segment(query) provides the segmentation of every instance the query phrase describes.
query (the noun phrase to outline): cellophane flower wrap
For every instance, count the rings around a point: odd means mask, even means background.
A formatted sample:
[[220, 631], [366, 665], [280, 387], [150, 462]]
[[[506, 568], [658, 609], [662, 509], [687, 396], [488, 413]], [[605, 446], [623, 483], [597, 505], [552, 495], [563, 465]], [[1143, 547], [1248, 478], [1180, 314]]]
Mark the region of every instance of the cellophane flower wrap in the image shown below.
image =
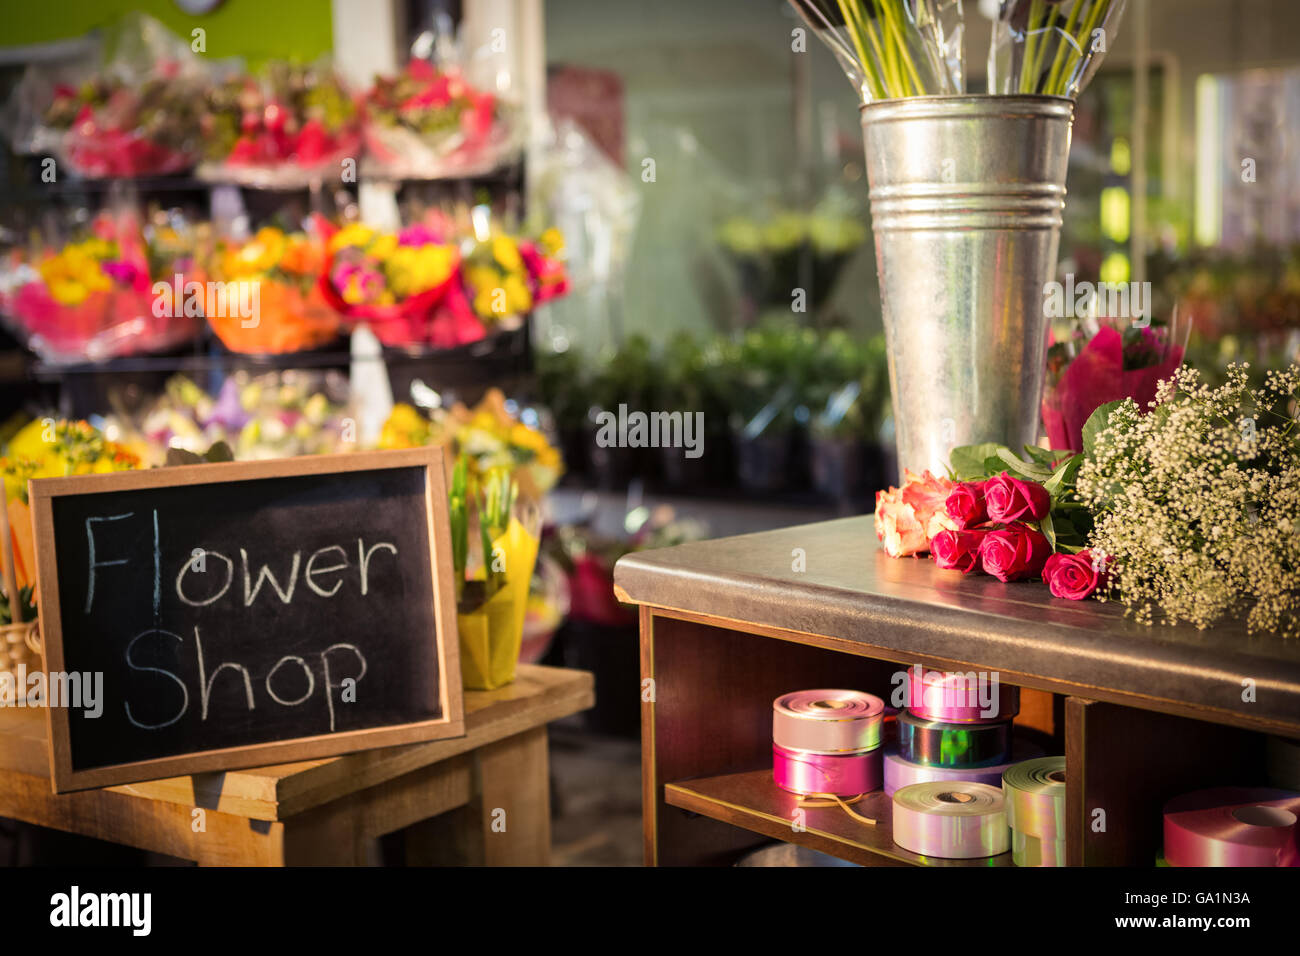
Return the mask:
[[321, 347], [337, 339], [342, 318], [321, 290], [320, 280], [325, 260], [324, 239], [318, 234], [286, 233], [276, 227], [264, 227], [246, 241], [220, 240], [208, 260], [207, 278], [218, 282], [256, 285], [257, 315], [249, 316], [241, 309], [205, 309], [205, 318], [225, 346], [232, 351], [247, 354], [282, 354]]
[[17, 144], [36, 151], [53, 150], [60, 166], [87, 178], [131, 177], [176, 173], [193, 167], [200, 154], [199, 105], [210, 72], [188, 43], [148, 16], [131, 14], [106, 31], [99, 62], [71, 68], [31, 67], [19, 88]]
[[142, 228], [133, 213], [98, 216], [87, 236], [54, 249], [36, 250], [20, 273], [27, 278], [6, 296], [5, 311], [19, 336], [45, 361], [62, 365], [161, 351], [193, 338], [200, 320], [179, 310], [155, 308], [154, 281], [171, 282], [174, 276], [192, 268], [192, 240], [171, 226]]
[[206, 178], [267, 188], [291, 188], [321, 177], [338, 177], [345, 171], [344, 163], [351, 159], [354, 173], [362, 148], [362, 112], [358, 101], [327, 62], [306, 66], [273, 61], [262, 75], [236, 74], [214, 84], [205, 92], [200, 120], [205, 149], [205, 162], [199, 172]]
[[384, 345], [397, 347], [428, 346], [447, 348], [471, 343], [485, 337], [486, 329], [473, 312], [459, 283], [460, 257], [458, 247], [437, 230], [417, 223], [396, 233], [379, 231], [355, 222], [327, 235], [325, 269], [320, 285], [325, 297], [352, 323], [367, 322]]
[[473, 86], [457, 66], [438, 67], [420, 59], [413, 59], [400, 75], [377, 78], [365, 99], [366, 122], [367, 172], [383, 177], [433, 179], [470, 175], [489, 171], [515, 160], [522, 145], [519, 110], [490, 91]]

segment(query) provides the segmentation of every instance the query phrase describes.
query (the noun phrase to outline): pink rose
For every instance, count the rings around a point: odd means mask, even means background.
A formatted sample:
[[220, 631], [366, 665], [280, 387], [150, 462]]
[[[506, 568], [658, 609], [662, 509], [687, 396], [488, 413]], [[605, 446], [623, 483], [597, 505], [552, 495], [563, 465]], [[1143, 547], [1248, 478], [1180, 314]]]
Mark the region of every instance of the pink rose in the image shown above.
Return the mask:
[[955, 523], [944, 510], [944, 502], [955, 485], [950, 479], [934, 477], [928, 470], [919, 476], [909, 470], [904, 470], [904, 486], [877, 492], [875, 515], [876, 533], [886, 552], [893, 557], [917, 554], [929, 550], [931, 538], [944, 529], [957, 530]]
[[978, 568], [980, 561], [980, 547], [988, 532], [983, 530], [942, 530], [930, 542], [931, 555], [938, 567], [942, 569], [955, 569], [967, 574]]
[[1052, 550], [1045, 536], [1036, 530], [1022, 524], [1011, 524], [1005, 528], [987, 532], [980, 546], [980, 559], [982, 570], [1004, 582], [1039, 576]]
[[1057, 597], [1073, 600], [1082, 600], [1105, 584], [1106, 574], [1104, 567], [1105, 562], [1098, 562], [1091, 550], [1085, 549], [1076, 554], [1054, 553], [1047, 559], [1042, 572], [1043, 580], [1047, 583], [1052, 594]]
[[1051, 503], [1050, 495], [1044, 487], [1036, 482], [1014, 478], [1005, 472], [985, 481], [984, 492], [989, 521], [1004, 523], [1016, 521], [1039, 521], [1049, 513]]
[[945, 509], [950, 517], [954, 519], [959, 529], [968, 529], [984, 523], [988, 520], [988, 516], [985, 499], [985, 481], [959, 483], [945, 501]]

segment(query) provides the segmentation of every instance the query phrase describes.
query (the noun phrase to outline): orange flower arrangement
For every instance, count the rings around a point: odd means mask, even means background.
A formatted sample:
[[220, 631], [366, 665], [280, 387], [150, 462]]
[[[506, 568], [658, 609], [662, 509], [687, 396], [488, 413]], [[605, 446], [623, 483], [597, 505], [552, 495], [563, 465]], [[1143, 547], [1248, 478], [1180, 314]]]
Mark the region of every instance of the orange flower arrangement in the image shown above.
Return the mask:
[[289, 234], [268, 226], [244, 243], [220, 243], [212, 260], [211, 278], [219, 281], [253, 283], [256, 289], [254, 316], [245, 315], [241, 309], [205, 310], [208, 322], [226, 347], [238, 353], [277, 354], [320, 347], [336, 339], [341, 318], [322, 295], [318, 282], [324, 262], [324, 247], [317, 238], [301, 233]]

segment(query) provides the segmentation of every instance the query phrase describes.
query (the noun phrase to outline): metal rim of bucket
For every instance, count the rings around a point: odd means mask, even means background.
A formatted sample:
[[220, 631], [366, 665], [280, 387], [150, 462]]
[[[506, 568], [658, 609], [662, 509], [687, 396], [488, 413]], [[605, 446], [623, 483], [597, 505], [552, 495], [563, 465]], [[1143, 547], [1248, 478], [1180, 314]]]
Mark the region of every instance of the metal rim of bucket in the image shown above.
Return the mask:
[[1064, 97], [1035, 94], [1004, 95], [1000, 94], [961, 94], [957, 95], [931, 95], [886, 99], [860, 105], [859, 109], [863, 125], [905, 119], [931, 118], [949, 118], [954, 115], [1002, 117], [1025, 116], [1039, 118], [1057, 116], [1072, 120], [1074, 112], [1074, 100]]

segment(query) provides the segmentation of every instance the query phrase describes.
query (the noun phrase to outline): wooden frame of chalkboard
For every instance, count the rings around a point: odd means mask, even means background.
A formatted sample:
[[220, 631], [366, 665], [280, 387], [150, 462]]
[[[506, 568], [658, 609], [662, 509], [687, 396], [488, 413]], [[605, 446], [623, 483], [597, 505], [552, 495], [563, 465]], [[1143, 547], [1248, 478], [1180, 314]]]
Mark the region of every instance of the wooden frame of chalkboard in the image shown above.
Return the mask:
[[[29, 495], [33, 515], [40, 599], [40, 623], [47, 673], [64, 674], [68, 662], [64, 615], [66, 608], [60, 597], [60, 557], [57, 541], [70, 542], [68, 527], [57, 524], [56, 510], [78, 504], [77, 496], [103, 502], [124, 500], [98, 496], [155, 491], [173, 501], [173, 511], [188, 520], [204, 512], [174, 508], [175, 495], [194, 493], [193, 509], [211, 508], [215, 496], [225, 493], [244, 501], [255, 490], [270, 488], [292, 495], [287, 485], [267, 484], [266, 479], [296, 479], [311, 484], [319, 496], [335, 494], [333, 489], [346, 488], [349, 477], [373, 496], [386, 480], [401, 478], [404, 488], [422, 479], [422, 492], [402, 495], [395, 507], [420, 506], [420, 513], [392, 515], [393, 522], [407, 528], [415, 541], [428, 543], [427, 567], [420, 547], [416, 553], [417, 580], [408, 583], [424, 592], [426, 566], [429, 607], [421, 600], [411, 600], [405, 580], [402, 584], [400, 608], [414, 620], [432, 623], [432, 634], [379, 634], [380, 638], [430, 640], [433, 647], [412, 643], [410, 656], [422, 655], [430, 665], [425, 674], [410, 682], [424, 697], [418, 703], [435, 716], [351, 729], [333, 729], [328, 733], [314, 733], [231, 746], [185, 749], [150, 755], [145, 759], [102, 759], [102, 753], [88, 752], [85, 741], [74, 740], [70, 707], [46, 706], [51, 779], [55, 793], [197, 773], [322, 758], [358, 750], [454, 737], [465, 733], [444, 458], [441, 448], [428, 447], [406, 450], [363, 452], [263, 461], [206, 464], [104, 474], [30, 480]], [[153, 633], [166, 634], [156, 622], [159, 615], [159, 511], [153, 508]], [[274, 571], [270, 574], [268, 587], [262, 587], [269, 565], [260, 568], [252, 598], [256, 599], [261, 589], [277, 616], [285, 610], [274, 605], [277, 599], [288, 605]], [[198, 625], [193, 626], [205, 726], [217, 671], [206, 682]], [[236, 700], [240, 700], [238, 677], [241, 670], [248, 690], [248, 712], [254, 711], [253, 691], [247, 667], [222, 663], [217, 669], [234, 666]], [[334, 727], [336, 705], [333, 701], [331, 678], [324, 654], [324, 697], [328, 703], [330, 728]], [[361, 595], [366, 595], [368, 562], [375, 559], [359, 540]], [[312, 583], [312, 575], [337, 571], [341, 582], [349, 565], [345, 556], [340, 567], [313, 568], [309, 559], [305, 579]], [[92, 583], [95, 570], [127, 561], [95, 562], [95, 536], [90, 534], [88, 565]], [[312, 689], [317, 684], [311, 669], [301, 656], [287, 654], [283, 660], [297, 661]], [[273, 521], [255, 511], [252, 527], [264, 537]], [[278, 704], [286, 704], [272, 688], [273, 669], [265, 678], [265, 692]], [[248, 556], [241, 547], [244, 563], [242, 579], [246, 598], [250, 580]], [[290, 649], [326, 629], [317, 621]], [[125, 652], [126, 664], [134, 671], [158, 669], [135, 666], [129, 644]], [[307, 532], [325, 534], [328, 522], [314, 521]], [[171, 680], [180, 685], [187, 706], [191, 699], [183, 681], [173, 673]], [[354, 682], [354, 689], [365, 674], [366, 661], [358, 649], [362, 669]], [[353, 623], [353, 630], [372, 639], [377, 635]], [[219, 553], [195, 548], [196, 560]], [[295, 551], [289, 595], [299, 566]], [[398, 548], [389, 544], [372, 545], [372, 550], [389, 547], [395, 557]], [[165, 725], [138, 723], [132, 719], [133, 726], [153, 728]], [[238, 611], [240, 600], [237, 588], [232, 601]], [[313, 584], [317, 596], [327, 592]], [[357, 508], [350, 498], [343, 507]], [[280, 513], [292, 518], [292, 507]], [[178, 576], [176, 590], [184, 598]], [[228, 583], [236, 576], [232, 564]], [[241, 488], [238, 483], [261, 482]], [[169, 686], [156, 682], [153, 690]], [[436, 681], [431, 667], [436, 660]], [[224, 693], [230, 694], [227, 676]], [[87, 532], [92, 519], [85, 519]]]

